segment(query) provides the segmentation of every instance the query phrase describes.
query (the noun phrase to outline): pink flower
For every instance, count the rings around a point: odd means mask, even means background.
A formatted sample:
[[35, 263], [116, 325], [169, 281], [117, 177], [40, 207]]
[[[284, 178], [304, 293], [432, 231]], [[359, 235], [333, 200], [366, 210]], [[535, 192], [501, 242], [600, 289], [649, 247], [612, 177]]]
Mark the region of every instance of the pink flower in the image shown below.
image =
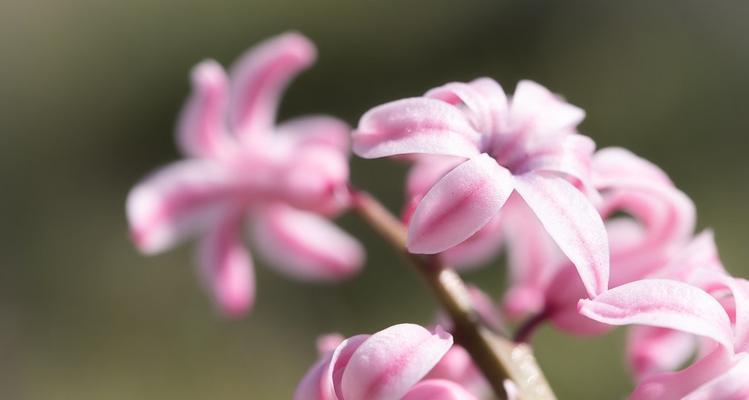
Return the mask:
[[[592, 165], [592, 186], [601, 195], [596, 205], [607, 229], [611, 255], [610, 286], [614, 287], [655, 274], [673, 264], [682, 264], [688, 261], [677, 257], [685, 252], [690, 243], [695, 225], [695, 208], [690, 199], [678, 189], [658, 167], [624, 149], [608, 148], [599, 151], [594, 155]], [[557, 328], [573, 334], [595, 334], [611, 329], [607, 325], [598, 323], [582, 316], [577, 311], [577, 301], [585, 295], [585, 289], [580, 283], [574, 268], [560, 256], [559, 251], [538, 223], [534, 223], [529, 211], [519, 207], [504, 217], [509, 227], [518, 227], [516, 236], [507, 235], [512, 286], [505, 297], [505, 310], [514, 317], [528, 313], [543, 313]]]
[[468, 83], [453, 83], [431, 90], [423, 97], [400, 100], [375, 107], [362, 117], [353, 137], [354, 153], [366, 158], [406, 155], [454, 157], [457, 165], [438, 180], [419, 202], [409, 223], [408, 246], [410, 252], [432, 254], [442, 252], [465, 241], [495, 218], [513, 193], [517, 193], [537, 216], [556, 243], [577, 268], [589, 295], [593, 296], [606, 290], [608, 282], [608, 248], [605, 229], [598, 213], [587, 198], [575, 185], [585, 187], [588, 180], [589, 157], [595, 147], [591, 140], [574, 132], [576, 126], [584, 117], [583, 111], [565, 102], [538, 84], [528, 81], [520, 82], [512, 99], [508, 101], [501, 87], [491, 79], [484, 78]]
[[452, 336], [438, 327], [434, 334], [420, 326], [411, 324], [399, 324], [371, 335], [357, 335], [343, 341], [332, 351], [327, 352], [307, 373], [299, 384], [293, 400], [419, 400], [423, 399], [440, 400], [477, 400], [474, 396], [455, 382], [437, 379], [421, 380], [450, 349], [453, 342]]
[[286, 33], [253, 47], [233, 66], [228, 76], [220, 65], [210, 59], [199, 64], [192, 71], [193, 89], [179, 119], [177, 134], [178, 144], [186, 158], [160, 169], [133, 188], [127, 200], [127, 212], [133, 240], [139, 249], [148, 255], [168, 249], [187, 236], [200, 234], [200, 269], [206, 286], [222, 312], [229, 315], [241, 314], [253, 305], [255, 293], [254, 273], [251, 258], [241, 239], [244, 224], [249, 222], [256, 250], [272, 265], [287, 275], [306, 280], [336, 280], [350, 276], [358, 270], [363, 260], [363, 252], [359, 243], [327, 220], [348, 206], [346, 187], [348, 180], [348, 127], [340, 120], [325, 116], [309, 116], [274, 125], [281, 92], [295, 75], [312, 64], [316, 56], [314, 45], [300, 34]]
[[[734, 278], [712, 271], [703, 276], [701, 282], [708, 290], [703, 290], [690, 284], [673, 280], [653, 279], [636, 281], [612, 289], [592, 300], [587, 299], [581, 300], [579, 305], [581, 313], [603, 323], [615, 325], [637, 324], [679, 331], [700, 336], [706, 339], [706, 346], [698, 360], [688, 367], [678, 372], [667, 372], [652, 374], [641, 380], [631, 397], [634, 400], [659, 399], [667, 400], [672, 399], [736, 400], [749, 398], [749, 281]], [[679, 349], [673, 347], [673, 340], [667, 339], [659, 352], [666, 353]]]

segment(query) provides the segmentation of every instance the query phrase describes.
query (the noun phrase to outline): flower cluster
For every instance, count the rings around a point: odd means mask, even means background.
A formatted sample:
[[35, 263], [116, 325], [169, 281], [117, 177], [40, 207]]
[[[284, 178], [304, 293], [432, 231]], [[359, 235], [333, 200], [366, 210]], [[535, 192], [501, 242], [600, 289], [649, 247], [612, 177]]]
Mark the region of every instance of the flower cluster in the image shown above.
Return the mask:
[[[620, 325], [629, 325], [627, 356], [636, 385], [631, 399], [749, 399], [749, 281], [732, 277], [721, 264], [711, 230], [695, 233], [696, 207], [658, 166], [622, 148], [597, 149], [592, 140], [577, 131], [585, 112], [535, 82], [521, 81], [511, 96], [495, 81], [485, 77], [466, 83], [454, 82], [429, 90], [422, 96], [389, 102], [364, 113], [355, 129], [330, 116], [304, 117], [276, 125], [274, 121], [281, 91], [293, 76], [313, 62], [316, 53], [310, 40], [291, 32], [257, 45], [239, 60], [228, 75], [215, 61], [204, 61], [193, 70], [193, 92], [178, 122], [178, 143], [187, 159], [167, 166], [136, 186], [128, 198], [127, 210], [134, 242], [145, 253], [161, 252], [189, 234], [201, 234], [200, 271], [220, 310], [229, 315], [241, 314], [253, 304], [255, 289], [251, 259], [241, 240], [241, 226], [249, 224], [254, 247], [270, 265], [291, 276], [308, 280], [337, 280], [353, 275], [364, 261], [361, 245], [326, 219], [358, 204], [348, 182], [349, 136], [354, 154], [364, 158], [392, 157], [410, 163], [402, 221], [408, 231], [404, 245], [415, 260], [437, 259], [460, 270], [488, 264], [501, 251], [506, 252], [510, 286], [498, 304], [476, 289], [466, 291], [481, 327], [500, 334], [507, 331], [503, 319], [522, 321], [514, 340], [527, 343], [537, 325], [546, 322], [571, 335], [597, 335]], [[453, 343], [452, 335], [438, 326], [432, 332], [418, 325], [400, 324], [370, 335], [322, 337], [318, 344], [321, 356], [296, 389], [295, 400], [479, 399], [499, 386], [509, 398], [524, 398], [510, 378], [498, 384], [484, 380], [471, 348]], [[453, 314], [440, 318], [440, 324], [452, 330]]]

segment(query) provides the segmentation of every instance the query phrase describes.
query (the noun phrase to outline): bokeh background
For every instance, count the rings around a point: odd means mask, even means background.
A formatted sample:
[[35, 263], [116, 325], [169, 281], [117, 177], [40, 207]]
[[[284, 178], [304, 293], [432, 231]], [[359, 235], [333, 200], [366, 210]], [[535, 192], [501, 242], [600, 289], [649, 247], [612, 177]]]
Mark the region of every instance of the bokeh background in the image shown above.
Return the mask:
[[[341, 222], [367, 242], [370, 263], [359, 277], [338, 286], [311, 285], [290, 281], [259, 265], [257, 307], [251, 316], [231, 323], [218, 318], [195, 280], [192, 245], [153, 258], [139, 256], [128, 241], [123, 202], [129, 188], [148, 171], [178, 157], [173, 141], [174, 118], [188, 91], [188, 72], [193, 64], [209, 56], [226, 64], [254, 42], [289, 29], [301, 30], [319, 44], [320, 61], [291, 86], [282, 106], [282, 117], [311, 112], [329, 112], [354, 123], [367, 108], [388, 100], [415, 95], [444, 82], [491, 75], [510, 90], [520, 78], [536, 79], [589, 112], [581, 128], [602, 146], [623, 145], [662, 165], [698, 205], [700, 226], [715, 228], [723, 260], [733, 273], [749, 275], [749, 250], [745, 232], [749, 223], [747, 137], [749, 130], [749, 2], [661, 1], [400, 1], [222, 1], [132, 0], [128, 1], [2, 0], [0, 10], [0, 399], [181, 399], [289, 399], [299, 378], [315, 358], [314, 336], [336, 330], [349, 335], [406, 321], [431, 322], [435, 305], [415, 275], [356, 218], [344, 217]], [[561, 399], [621, 398], [631, 388], [622, 358], [622, 332], [586, 341], [544, 329], [536, 340], [538, 358]], [[387, 161], [355, 161], [352, 173], [354, 182], [379, 194], [393, 210], [400, 208], [402, 168]], [[467, 277], [498, 297], [505, 283], [501, 261]]]

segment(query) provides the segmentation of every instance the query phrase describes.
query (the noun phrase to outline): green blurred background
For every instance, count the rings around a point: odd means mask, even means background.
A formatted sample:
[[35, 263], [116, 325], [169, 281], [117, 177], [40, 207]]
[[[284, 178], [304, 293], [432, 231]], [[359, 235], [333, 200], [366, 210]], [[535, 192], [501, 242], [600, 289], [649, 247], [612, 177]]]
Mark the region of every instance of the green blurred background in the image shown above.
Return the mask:
[[[252, 316], [236, 322], [220, 321], [196, 282], [190, 244], [155, 258], [138, 255], [128, 241], [123, 202], [129, 188], [148, 171], [177, 157], [172, 135], [175, 116], [188, 91], [188, 71], [197, 61], [210, 56], [226, 64], [254, 42], [288, 29], [299, 29], [319, 44], [320, 62], [296, 81], [285, 96], [281, 117], [325, 111], [354, 123], [365, 110], [384, 101], [418, 94], [444, 82], [491, 75], [510, 89], [521, 78], [537, 80], [589, 112], [581, 128], [602, 146], [623, 145], [662, 165], [698, 205], [701, 227], [715, 227], [723, 260], [732, 272], [747, 275], [749, 254], [744, 231], [749, 221], [747, 139], [749, 128], [749, 1], [566, 1], [260, 1], [132, 1], [5, 0], [0, 3], [0, 244], [0, 399], [288, 399], [300, 377], [315, 358], [314, 337], [321, 332], [338, 331], [348, 335], [407, 321], [430, 323], [435, 305], [419, 281], [382, 242], [355, 218], [345, 216], [341, 222], [367, 242], [369, 265], [357, 278], [338, 286], [310, 285], [288, 280], [259, 265], [257, 306]], [[561, 399], [619, 399], [631, 389], [622, 357], [621, 332], [590, 340], [568, 337], [545, 328], [537, 339], [537, 354]], [[352, 181], [381, 195], [394, 210], [401, 204], [402, 168], [388, 161], [354, 161]], [[502, 291], [504, 273], [500, 263], [468, 276], [497, 297]]]

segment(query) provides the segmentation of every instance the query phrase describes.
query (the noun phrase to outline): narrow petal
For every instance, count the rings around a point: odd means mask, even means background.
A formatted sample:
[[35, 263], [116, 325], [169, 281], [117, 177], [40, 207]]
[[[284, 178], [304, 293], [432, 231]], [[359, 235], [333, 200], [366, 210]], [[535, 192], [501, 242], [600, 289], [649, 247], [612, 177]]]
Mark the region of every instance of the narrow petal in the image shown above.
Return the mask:
[[676, 370], [692, 357], [696, 349], [696, 342], [693, 335], [676, 330], [643, 326], [634, 326], [629, 329], [627, 339], [627, 356], [630, 367], [637, 382], [656, 373]]
[[597, 321], [613, 325], [622, 325], [635, 324], [674, 329], [710, 338], [730, 350], [733, 349], [733, 334], [730, 321], [721, 304], [706, 292], [696, 287], [677, 281], [661, 279], [647, 279], [633, 282], [611, 289], [592, 300], [580, 300], [579, 309], [582, 314]]
[[461, 271], [472, 269], [488, 263], [500, 253], [503, 240], [503, 225], [500, 212], [477, 232], [461, 243], [442, 252], [440, 257], [448, 264]]
[[550, 177], [531, 173], [516, 178], [516, 190], [536, 215], [546, 230], [565, 255], [569, 258], [576, 267], [590, 297], [592, 297], [605, 291], [608, 287], [609, 271], [609, 251], [606, 230], [599, 214], [587, 198], [567, 181], [559, 177]]
[[[457, 82], [450, 83], [426, 92], [425, 97], [437, 99], [441, 100], [453, 105], [464, 106], [470, 120], [477, 131], [485, 133], [490, 133], [497, 130], [496, 122], [499, 115], [504, 116], [507, 111], [507, 101], [504, 93], [497, 83], [487, 78], [483, 78], [469, 84]], [[492, 84], [486, 81], [493, 82], [495, 86], [489, 86]]]
[[567, 102], [544, 87], [532, 81], [524, 80], [519, 82], [510, 102], [510, 132], [516, 132], [527, 131], [526, 137], [548, 136], [565, 131], [573, 131], [576, 127], [585, 117], [585, 111]]
[[259, 252], [271, 265], [286, 274], [299, 279], [316, 281], [325, 280], [338, 280], [347, 278], [359, 271], [364, 259], [364, 250], [358, 241], [329, 221], [315, 214], [301, 211], [278, 204], [269, 207], [257, 216], [257, 220], [253, 227], [253, 238]]
[[718, 348], [682, 371], [660, 374], [649, 377], [639, 384], [629, 398], [631, 400], [680, 400], [699, 387], [717, 377], [730, 368], [730, 355], [722, 348]]
[[563, 175], [581, 187], [589, 187], [592, 191], [591, 172], [591, 158], [595, 148], [593, 140], [586, 136], [575, 134], [568, 134], [554, 139], [544, 139], [542, 144], [528, 151], [527, 160], [523, 165], [518, 167], [519, 170], [550, 172]]
[[229, 212], [202, 240], [200, 247], [200, 261], [201, 273], [207, 289], [212, 295], [220, 312], [225, 315], [231, 317], [242, 315], [252, 307], [255, 297], [255, 281], [254, 270], [250, 256], [242, 243], [240, 234], [242, 229], [243, 221], [240, 209]]
[[338, 151], [342, 154], [347, 154], [350, 146], [349, 139], [351, 129], [346, 123], [336, 118], [323, 115], [315, 115], [295, 118], [278, 125], [275, 131], [276, 135], [288, 136], [291, 141], [292, 139], [299, 150], [311, 146], [324, 146], [332, 148]]
[[479, 153], [480, 134], [474, 130], [466, 117], [458, 108], [439, 100], [424, 98], [411, 98], [396, 101], [376, 107], [364, 114], [352, 136], [354, 153], [364, 158], [376, 158], [396, 155], [422, 153], [424, 154], [449, 155], [469, 158]]
[[439, 380], [434, 379], [423, 381], [414, 386], [406, 395], [402, 400], [478, 400], [478, 398], [461, 386], [453, 382], [446, 380]]
[[357, 349], [368, 339], [372, 336], [370, 335], [356, 335], [344, 341], [337, 347], [333, 353], [328, 374], [332, 387], [333, 392], [337, 400], [344, 399], [342, 385], [343, 377], [347, 367]]
[[672, 182], [664, 171], [654, 164], [645, 159], [638, 156], [626, 149], [615, 147], [610, 147], [599, 150], [595, 153], [592, 160], [593, 177], [594, 183], [597, 187], [601, 187], [620, 186], [629, 182], [639, 183], [645, 181], [669, 186], [673, 186]]
[[419, 204], [415, 211], [409, 227], [407, 248], [413, 253], [432, 254], [441, 252], [469, 238], [496, 216], [512, 192], [513, 186], [513, 178], [509, 171], [498, 164], [486, 154], [481, 154], [459, 165], [442, 178], [426, 195]]
[[739, 359], [732, 367], [713, 380], [700, 387], [689, 395], [684, 398], [684, 400], [745, 400], [749, 398], [749, 359], [749, 355], [744, 354]]
[[382, 400], [399, 399], [403, 396], [436, 365], [453, 344], [452, 336], [438, 328], [437, 333], [432, 333], [417, 325], [409, 324], [401, 324], [390, 327], [371, 336], [355, 351], [347, 365], [342, 378], [342, 398], [349, 400]]
[[170, 247], [188, 235], [206, 227], [208, 223], [215, 221], [231, 197], [231, 191], [227, 174], [219, 165], [211, 161], [196, 159], [174, 163], [147, 177], [133, 188], [127, 197], [127, 213], [132, 239], [140, 250], [147, 254], [158, 253]]
[[185, 155], [195, 157], [205, 157], [220, 154], [226, 143], [225, 109], [227, 101], [227, 79], [224, 69], [216, 62], [212, 60], [206, 60], [197, 65], [191, 73], [192, 81], [192, 92], [184, 107], [178, 120], [177, 133], [177, 141], [180, 148]]
[[749, 353], [749, 281], [737, 278], [729, 278], [729, 286], [731, 290], [735, 307], [734, 329], [736, 352], [744, 352]]
[[290, 32], [271, 38], [249, 49], [231, 68], [231, 98], [230, 121], [235, 133], [241, 137], [268, 130], [274, 123], [281, 93], [295, 75], [312, 64], [316, 57], [316, 50], [313, 44], [301, 34]]
[[331, 354], [316, 363], [304, 376], [297, 387], [292, 400], [338, 400], [334, 394], [330, 377], [330, 364]]

